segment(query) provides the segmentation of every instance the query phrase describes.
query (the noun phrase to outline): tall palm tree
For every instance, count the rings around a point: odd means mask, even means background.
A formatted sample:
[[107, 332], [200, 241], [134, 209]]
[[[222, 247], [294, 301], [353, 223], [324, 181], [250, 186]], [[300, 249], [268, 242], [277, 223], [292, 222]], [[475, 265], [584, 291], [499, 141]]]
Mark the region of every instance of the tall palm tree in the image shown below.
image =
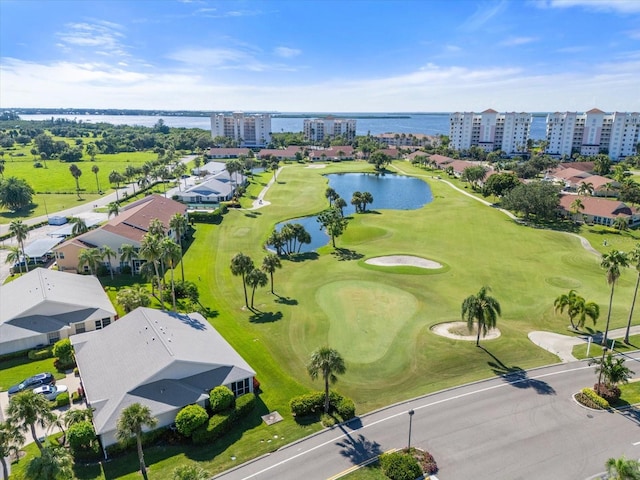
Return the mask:
[[146, 260], [153, 265], [153, 267], [158, 284], [158, 287], [160, 291], [159, 296], [161, 307], [164, 311], [163, 290], [158, 265], [162, 258], [161, 237], [148, 233], [144, 235], [140, 249], [138, 253], [140, 257]]
[[134, 268], [133, 261], [137, 256], [137, 252], [134, 246], [130, 244], [122, 244], [120, 248], [121, 254], [120, 259], [121, 257], [121, 262], [125, 262], [129, 263], [131, 270], [131, 276], [135, 275], [134, 274]]
[[574, 222], [576, 217], [580, 211], [584, 210], [585, 206], [580, 198], [576, 198], [571, 204], [571, 210], [574, 215]]
[[29, 227], [24, 223], [20, 220], [15, 220], [10, 223], [9, 232], [13, 237], [14, 235], [18, 243], [25, 261], [25, 266], [27, 274], [29, 272], [28, 263], [25, 252], [24, 247], [24, 242], [28, 236], [29, 231]]
[[108, 205], [108, 217], [109, 219], [112, 215], [114, 216], [118, 216], [120, 208], [118, 203], [116, 202], [110, 202]]
[[88, 249], [81, 249], [78, 256], [78, 267], [81, 268], [86, 265], [89, 269], [92, 276], [97, 276], [99, 266], [103, 258], [102, 252], [97, 248], [92, 248]]
[[116, 184], [116, 202], [119, 202], [119, 193], [118, 195], [120, 183], [122, 183], [125, 179], [123, 175], [117, 171], [115, 170], [114, 170], [109, 174], [108, 179], [111, 184]]
[[168, 237], [164, 237], [161, 242], [162, 258], [164, 263], [169, 266], [171, 273], [171, 284], [172, 304], [174, 312], [177, 312], [176, 304], [175, 289], [174, 274], [174, 270], [181, 258], [181, 251], [180, 246]]
[[5, 263], [10, 264], [18, 264], [20, 273], [22, 273], [22, 253], [19, 246], [12, 246], [8, 248], [9, 252], [5, 260]]
[[483, 286], [477, 294], [467, 297], [462, 304], [462, 318], [466, 319], [469, 330], [473, 328], [474, 320], [477, 324], [477, 335], [476, 346], [479, 346], [480, 335], [482, 331], [484, 337], [489, 329], [495, 328], [497, 321], [497, 317], [501, 315], [501, 308], [499, 302], [487, 293], [492, 290], [487, 286]]
[[366, 205], [368, 204], [372, 204], [374, 200], [373, 195], [369, 192], [362, 192], [361, 200], [362, 202], [362, 212], [366, 211]]
[[74, 479], [73, 464], [73, 458], [70, 452], [64, 447], [51, 447], [43, 448], [40, 456], [32, 459], [27, 466], [26, 473], [26, 478], [42, 480]]
[[246, 275], [245, 280], [246, 284], [252, 288], [251, 301], [251, 310], [255, 309], [254, 308], [254, 298], [257, 287], [262, 287], [268, 284], [268, 279], [266, 273], [261, 270], [255, 268]]
[[184, 215], [180, 213], [176, 213], [170, 218], [169, 222], [169, 226], [174, 232], [180, 246], [181, 256], [180, 262], [181, 268], [181, 279], [184, 283], [184, 265], [182, 261], [183, 243], [183, 237], [187, 231], [188, 225], [188, 220]]
[[160, 236], [161, 237], [165, 235], [166, 231], [166, 229], [164, 225], [158, 218], [155, 218], [150, 221], [148, 229], [148, 233], [152, 235]]
[[332, 207], [334, 199], [335, 200], [339, 196], [335, 190], [335, 189], [329, 187], [328, 186], [325, 192], [325, 196], [329, 201], [329, 207]]
[[624, 456], [620, 458], [609, 458], [606, 463], [605, 466], [607, 470], [608, 480], [640, 480], [640, 462], [633, 460], [627, 460]]
[[39, 423], [43, 428], [56, 419], [55, 415], [51, 412], [49, 402], [43, 395], [38, 395], [30, 391], [24, 391], [12, 397], [9, 402], [9, 406], [7, 412], [9, 422], [13, 424], [18, 425], [21, 430], [25, 431], [29, 429], [33, 439], [40, 451], [42, 452], [43, 446], [39, 439], [34, 426]]
[[321, 375], [325, 384], [325, 396], [324, 409], [325, 413], [329, 413], [329, 383], [334, 384], [337, 380], [337, 375], [341, 375], [346, 372], [346, 368], [344, 360], [336, 350], [327, 346], [323, 346], [313, 352], [307, 366], [307, 370], [313, 381]]
[[603, 346], [607, 346], [607, 340], [610, 322], [613, 298], [615, 285], [621, 274], [621, 268], [629, 266], [629, 260], [626, 254], [613, 248], [609, 253], [602, 255], [601, 267], [606, 269], [606, 276], [607, 282], [611, 287], [609, 305], [605, 330], [602, 343]]
[[629, 342], [630, 330], [633, 313], [639, 286], [640, 286], [640, 242], [629, 252], [628, 258], [629, 257], [630, 262], [634, 267], [638, 273], [637, 275], [633, 298], [629, 314], [627, 326], [625, 334], [624, 341], [627, 345]]
[[80, 168], [76, 165], [75, 164], [71, 164], [69, 168], [70, 174], [74, 177], [76, 185], [76, 189], [78, 197], [78, 198], [82, 198], [80, 196], [79, 178], [82, 174], [82, 172]]
[[269, 254], [264, 257], [261, 268], [262, 270], [270, 275], [271, 293], [274, 294], [274, 287], [273, 276], [276, 269], [282, 268], [281, 262], [279, 258], [276, 254]]
[[120, 441], [125, 441], [134, 436], [136, 437], [137, 448], [139, 460], [140, 470], [145, 480], [149, 480], [148, 479], [142, 446], [142, 428], [146, 426], [150, 428], [156, 427], [157, 419], [153, 417], [149, 408], [138, 403], [134, 403], [124, 409], [118, 418], [116, 436]]
[[[91, 169], [92, 173], [94, 173], [96, 180], [98, 192], [100, 192], [101, 191], [98, 177], [99, 170], [100, 170], [98, 166], [97, 165], [93, 165]], [[92, 145], [96, 145], [94, 144], [89, 144]]]
[[248, 256], [240, 252], [233, 257], [231, 261], [231, 271], [234, 276], [241, 276], [244, 291], [245, 305], [248, 309], [249, 308], [247, 292], [246, 285], [246, 275], [254, 269], [253, 260]]
[[17, 456], [20, 446], [24, 443], [25, 439], [19, 427], [8, 422], [0, 422], [0, 462], [2, 465], [3, 479], [9, 479], [8, 467], [6, 462], [6, 458], [13, 454]]
[[111, 259], [116, 257], [116, 253], [111, 247], [107, 245], [103, 245], [101, 248], [102, 256], [103, 254], [103, 259], [106, 258], [109, 265], [109, 270], [111, 279], [113, 280], [113, 267], [111, 261]]

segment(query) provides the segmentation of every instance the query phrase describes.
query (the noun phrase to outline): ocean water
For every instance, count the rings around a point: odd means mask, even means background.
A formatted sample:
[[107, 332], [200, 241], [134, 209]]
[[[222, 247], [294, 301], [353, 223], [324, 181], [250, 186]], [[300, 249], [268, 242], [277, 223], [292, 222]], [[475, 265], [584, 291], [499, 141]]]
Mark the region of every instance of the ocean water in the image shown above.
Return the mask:
[[[449, 113], [415, 113], [403, 114], [384, 113], [376, 114], [348, 113], [341, 113], [340, 117], [359, 116], [364, 116], [368, 118], [357, 118], [357, 135], [388, 133], [425, 134], [433, 135], [449, 134]], [[152, 127], [161, 117], [169, 127], [211, 129], [209, 117], [165, 116], [92, 115], [20, 115], [23, 120], [47, 120], [53, 117], [92, 123], [104, 122], [116, 125], [136, 125]], [[272, 131], [276, 133], [285, 132], [300, 132], [303, 128], [303, 114], [296, 113], [289, 117], [283, 115], [272, 119]], [[533, 140], [545, 139], [546, 131], [545, 117], [533, 116], [530, 135]], [[310, 113], [307, 118], [316, 118], [318, 114]]]

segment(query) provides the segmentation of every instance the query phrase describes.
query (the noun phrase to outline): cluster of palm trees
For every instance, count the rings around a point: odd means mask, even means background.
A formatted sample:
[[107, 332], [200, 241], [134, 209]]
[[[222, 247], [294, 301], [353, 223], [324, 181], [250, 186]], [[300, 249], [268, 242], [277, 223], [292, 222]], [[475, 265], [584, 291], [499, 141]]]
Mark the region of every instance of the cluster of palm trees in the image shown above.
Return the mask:
[[572, 329], [575, 330], [583, 328], [586, 322], [587, 318], [591, 319], [594, 325], [599, 317], [600, 313], [600, 308], [598, 304], [591, 301], [587, 301], [572, 289], [568, 293], [558, 296], [554, 302], [554, 307], [556, 312], [564, 313], [566, 308], [570, 320]]
[[[8, 470], [5, 458], [12, 454], [16, 455], [25, 440], [24, 432], [29, 431], [41, 455], [32, 459], [26, 469], [27, 478], [47, 480], [54, 480], [60, 478], [73, 478], [73, 460], [69, 451], [65, 448], [66, 438], [65, 430], [80, 422], [91, 420], [92, 413], [91, 409], [71, 409], [57, 417], [51, 410], [50, 403], [44, 396], [36, 394], [31, 391], [24, 391], [10, 398], [6, 421], [0, 423], [0, 460], [3, 470], [4, 478], [8, 478]], [[47, 429], [53, 426], [58, 426], [63, 432], [62, 446], [44, 445], [40, 440], [36, 430], [37, 425]]]
[[[266, 286], [268, 282], [267, 274], [270, 274], [271, 286], [271, 293], [274, 294], [274, 290], [273, 275], [277, 269], [282, 267], [279, 257], [274, 254], [269, 254], [264, 257], [262, 264], [260, 268], [256, 268], [252, 259], [248, 256], [240, 252], [235, 255], [231, 260], [231, 273], [235, 276], [239, 276], [242, 278], [244, 293], [245, 305], [249, 310], [254, 310], [254, 299], [256, 288]], [[247, 286], [249, 286], [252, 290], [250, 306], [248, 299]]]
[[288, 223], [283, 226], [280, 231], [274, 230], [267, 239], [266, 244], [274, 248], [278, 256], [287, 255], [292, 255], [300, 252], [300, 250], [304, 244], [311, 244], [311, 236], [306, 230], [302, 224], [296, 223]]
[[355, 206], [356, 213], [365, 213], [367, 204], [372, 204], [374, 200], [372, 194], [369, 192], [361, 192], [357, 191], [352, 194], [351, 204]]
[[17, 241], [18, 245], [10, 248], [9, 253], [5, 261], [6, 263], [19, 264], [20, 273], [22, 273], [22, 261], [24, 258], [25, 270], [28, 274], [28, 260], [24, 248], [24, 243], [28, 236], [29, 230], [29, 226], [20, 220], [15, 220], [10, 223], [9, 232]]

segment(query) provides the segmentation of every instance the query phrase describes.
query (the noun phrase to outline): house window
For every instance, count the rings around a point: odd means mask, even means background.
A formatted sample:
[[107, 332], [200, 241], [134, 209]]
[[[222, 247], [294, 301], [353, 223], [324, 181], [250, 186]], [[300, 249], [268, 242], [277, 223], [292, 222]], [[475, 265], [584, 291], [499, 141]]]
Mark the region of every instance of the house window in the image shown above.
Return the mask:
[[56, 252], [57, 258], [60, 259], [64, 259], [65, 257], [64, 258], [64, 253], [62, 252]]
[[86, 330], [85, 324], [84, 322], [80, 322], [75, 325], [75, 332], [78, 333], [84, 333]]
[[231, 389], [235, 396], [237, 397], [250, 392], [250, 385], [249, 380], [248, 378], [241, 381], [231, 383]]
[[95, 323], [95, 330], [99, 330], [102, 329], [102, 321], [100, 320], [96, 320]]
[[110, 325], [111, 321], [112, 320], [108, 317], [102, 319], [102, 323], [103, 327]]
[[56, 343], [56, 342], [60, 340], [60, 332], [58, 331], [54, 332], [52, 332], [48, 333], [48, 341], [50, 345], [52, 345]]

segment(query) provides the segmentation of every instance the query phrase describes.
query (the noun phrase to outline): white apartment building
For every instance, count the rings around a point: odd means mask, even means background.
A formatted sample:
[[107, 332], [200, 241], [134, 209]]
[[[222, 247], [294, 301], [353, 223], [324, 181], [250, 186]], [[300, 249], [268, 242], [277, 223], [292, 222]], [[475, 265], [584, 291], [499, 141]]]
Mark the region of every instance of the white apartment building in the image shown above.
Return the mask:
[[631, 113], [623, 113], [617, 112], [609, 114], [595, 108], [581, 114], [574, 112], [555, 113], [547, 115], [547, 153], [556, 156], [571, 156], [574, 152], [584, 156], [592, 156], [601, 153], [607, 154], [611, 159], [615, 160], [635, 154], [637, 146], [640, 141], [640, 116], [639, 112]]
[[473, 146], [478, 146], [488, 152], [496, 150], [501, 150], [510, 155], [524, 152], [529, 136], [532, 115], [528, 113], [499, 113], [491, 108], [480, 113], [468, 112], [457, 112], [450, 115], [450, 146], [457, 150], [466, 150]]
[[266, 146], [271, 140], [271, 115], [267, 114], [246, 114], [242, 112], [235, 112], [231, 114], [225, 113], [215, 113], [211, 115], [211, 130], [213, 138], [220, 137], [225, 137], [230, 138], [236, 141], [240, 147], [261, 146]]
[[319, 119], [304, 119], [303, 130], [305, 140], [316, 142], [322, 141], [326, 138], [334, 138], [338, 136], [343, 136], [347, 142], [354, 140], [356, 133], [356, 119], [341, 119], [330, 116]]

